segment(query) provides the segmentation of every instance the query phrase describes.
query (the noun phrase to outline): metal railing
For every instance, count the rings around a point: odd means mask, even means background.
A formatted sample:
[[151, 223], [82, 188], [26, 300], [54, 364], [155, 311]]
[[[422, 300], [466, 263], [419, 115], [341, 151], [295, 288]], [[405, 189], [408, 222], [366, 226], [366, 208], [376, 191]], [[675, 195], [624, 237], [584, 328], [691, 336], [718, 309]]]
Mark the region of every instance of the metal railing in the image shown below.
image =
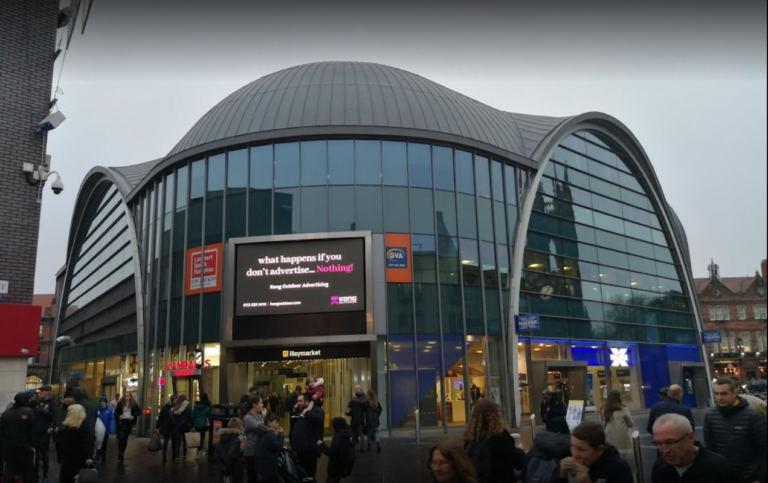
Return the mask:
[[633, 443], [633, 449], [636, 468], [636, 478], [638, 483], [645, 483], [644, 472], [642, 460], [642, 451], [640, 441], [640, 435], [639, 431], [635, 430], [631, 435]]

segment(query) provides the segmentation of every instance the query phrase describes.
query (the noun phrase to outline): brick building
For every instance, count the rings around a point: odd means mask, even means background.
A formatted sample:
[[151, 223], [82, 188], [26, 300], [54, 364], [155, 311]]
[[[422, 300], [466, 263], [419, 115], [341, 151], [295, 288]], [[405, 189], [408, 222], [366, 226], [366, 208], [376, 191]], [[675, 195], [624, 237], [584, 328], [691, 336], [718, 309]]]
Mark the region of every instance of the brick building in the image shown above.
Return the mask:
[[721, 344], [707, 344], [707, 349], [710, 354], [713, 376], [728, 375], [742, 381], [768, 378], [766, 370], [766, 356], [768, 349], [766, 326], [768, 299], [767, 291], [766, 260], [761, 262], [761, 272], [756, 272], [754, 276], [742, 277], [721, 277], [718, 265], [713, 262], [708, 267], [710, 277], [697, 279], [695, 281], [706, 330], [716, 330], [721, 332], [722, 340]]

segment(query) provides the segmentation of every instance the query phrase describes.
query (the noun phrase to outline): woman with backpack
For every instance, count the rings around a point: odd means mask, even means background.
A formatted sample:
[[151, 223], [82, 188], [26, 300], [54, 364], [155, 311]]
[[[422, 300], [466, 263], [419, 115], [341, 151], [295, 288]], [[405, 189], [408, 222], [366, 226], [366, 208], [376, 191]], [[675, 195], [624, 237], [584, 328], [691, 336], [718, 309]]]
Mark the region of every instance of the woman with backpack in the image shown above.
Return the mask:
[[[381, 447], [379, 434], [380, 420], [380, 416], [382, 412], [382, 408], [379, 402], [376, 394], [370, 387], [367, 392], [367, 403], [365, 413], [365, 426], [368, 444], [367, 450], [371, 452], [371, 442], [375, 440], [377, 448], [377, 452], [381, 453]], [[361, 453], [362, 451], [362, 444], [361, 446]]]
[[351, 439], [352, 435], [347, 428], [346, 419], [339, 417], [333, 419], [332, 426], [335, 432], [333, 438], [330, 448], [321, 440], [316, 441], [321, 451], [329, 457], [327, 470], [328, 476], [326, 483], [339, 483], [342, 478], [352, 475], [351, 474], [355, 459], [355, 445]]
[[477, 474], [477, 483], [491, 483], [514, 480], [514, 471], [523, 469], [525, 460], [525, 453], [515, 446], [515, 442], [508, 430], [508, 426], [501, 413], [499, 406], [491, 399], [480, 399], [473, 409], [471, 419], [464, 432], [465, 449]]
[[195, 403], [193, 413], [195, 431], [200, 433], [200, 445], [197, 449], [195, 457], [196, 460], [201, 460], [206, 456], [205, 445], [205, 439], [211, 408], [211, 402], [207, 393], [201, 393], [199, 401]]
[[628, 409], [621, 401], [621, 393], [616, 390], [610, 390], [606, 400], [601, 409], [601, 415], [603, 419], [606, 436], [606, 442], [614, 446], [618, 449], [620, 455], [634, 470], [635, 466], [633, 451], [633, 447], [629, 431], [634, 425], [632, 417]]

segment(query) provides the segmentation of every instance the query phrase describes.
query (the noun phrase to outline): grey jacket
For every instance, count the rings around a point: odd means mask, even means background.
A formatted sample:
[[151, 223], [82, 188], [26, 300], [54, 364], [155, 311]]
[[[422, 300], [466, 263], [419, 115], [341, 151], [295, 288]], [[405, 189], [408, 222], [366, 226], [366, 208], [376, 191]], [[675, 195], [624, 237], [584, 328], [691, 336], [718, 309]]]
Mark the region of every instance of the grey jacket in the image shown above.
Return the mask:
[[261, 414], [254, 414], [250, 412], [243, 417], [244, 433], [247, 439], [244, 450], [244, 456], [251, 457], [255, 455], [256, 444], [258, 437], [258, 430], [259, 426], [263, 426], [264, 420], [264, 416]]
[[723, 456], [733, 465], [741, 470], [743, 475], [743, 482], [752, 483], [756, 481], [763, 483], [768, 483], [766, 460], [766, 454], [768, 450], [767, 438], [768, 428], [766, 421], [745, 399], [739, 397], [738, 403], [733, 406], [724, 408], [720, 407], [711, 409], [705, 414], [704, 425], [704, 440], [706, 448]]

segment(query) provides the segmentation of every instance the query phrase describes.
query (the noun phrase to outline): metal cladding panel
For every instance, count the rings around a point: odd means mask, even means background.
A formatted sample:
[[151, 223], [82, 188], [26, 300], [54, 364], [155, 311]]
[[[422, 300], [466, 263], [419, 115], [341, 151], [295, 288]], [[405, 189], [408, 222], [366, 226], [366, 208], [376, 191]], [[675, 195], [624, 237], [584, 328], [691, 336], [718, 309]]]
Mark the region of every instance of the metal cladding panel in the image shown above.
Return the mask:
[[292, 67], [264, 77], [234, 92], [204, 115], [169, 153], [169, 157], [193, 148], [231, 137], [282, 129], [328, 126], [380, 126], [411, 129], [461, 136], [528, 158], [547, 133], [563, 120], [558, 118], [518, 115], [500, 111], [412, 73], [379, 64], [347, 62], [323, 62]]
[[42, 307], [23, 304], [0, 304], [0, 339], [0, 356], [7, 356], [30, 357], [37, 355], [38, 351]]

